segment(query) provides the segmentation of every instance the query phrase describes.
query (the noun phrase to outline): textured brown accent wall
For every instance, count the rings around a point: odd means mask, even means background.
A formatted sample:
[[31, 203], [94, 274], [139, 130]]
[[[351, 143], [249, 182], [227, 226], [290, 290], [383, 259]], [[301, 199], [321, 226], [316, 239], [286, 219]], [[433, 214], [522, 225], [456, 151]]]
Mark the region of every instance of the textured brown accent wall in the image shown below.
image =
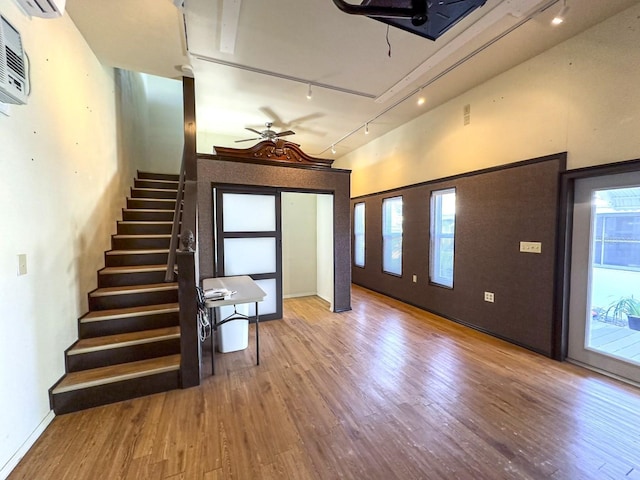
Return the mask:
[[213, 215], [212, 184], [225, 184], [273, 187], [291, 191], [300, 191], [322, 193], [332, 193], [334, 197], [334, 308], [336, 312], [350, 310], [351, 266], [350, 215], [350, 171], [335, 169], [319, 169], [251, 163], [244, 163], [225, 160], [213, 155], [198, 155], [198, 237], [200, 278], [214, 277]]
[[[554, 292], [559, 195], [559, 178], [566, 165], [566, 153], [492, 169], [353, 199], [352, 204], [365, 201], [366, 230], [365, 251], [365, 268], [353, 267], [353, 282], [508, 340], [549, 356], [553, 353]], [[456, 187], [456, 220], [454, 289], [429, 284], [429, 250], [430, 196], [432, 191]], [[382, 273], [382, 249], [381, 234], [382, 198], [403, 195], [403, 274], [401, 278]], [[542, 241], [542, 254], [532, 254], [519, 252], [519, 241]], [[484, 291], [495, 292], [495, 303], [484, 302]], [[418, 283], [411, 282], [413, 274], [418, 275]]]

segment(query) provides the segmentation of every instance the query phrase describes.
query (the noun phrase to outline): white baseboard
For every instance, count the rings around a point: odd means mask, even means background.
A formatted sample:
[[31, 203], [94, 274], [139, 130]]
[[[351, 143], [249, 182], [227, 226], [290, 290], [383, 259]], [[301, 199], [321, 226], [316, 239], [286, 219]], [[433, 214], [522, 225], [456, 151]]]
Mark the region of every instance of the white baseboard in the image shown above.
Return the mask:
[[318, 292], [312, 291], [314, 292], [294, 293], [292, 293], [283, 295], [283, 298], [294, 298], [312, 296], [316, 296]]
[[48, 413], [36, 428], [21, 446], [18, 450], [0, 470], [0, 479], [5, 480], [45, 430], [55, 417], [56, 416], [52, 409]]

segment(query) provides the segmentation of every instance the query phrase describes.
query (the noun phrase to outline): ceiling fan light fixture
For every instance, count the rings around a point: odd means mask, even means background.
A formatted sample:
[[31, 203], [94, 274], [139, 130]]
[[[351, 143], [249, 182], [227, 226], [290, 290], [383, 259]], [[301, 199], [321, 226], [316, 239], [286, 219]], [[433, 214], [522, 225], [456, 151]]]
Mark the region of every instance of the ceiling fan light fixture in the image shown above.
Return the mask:
[[308, 85], [308, 91], [306, 97], [309, 100], [311, 100], [313, 95], [312, 88], [312, 86], [310, 82]]

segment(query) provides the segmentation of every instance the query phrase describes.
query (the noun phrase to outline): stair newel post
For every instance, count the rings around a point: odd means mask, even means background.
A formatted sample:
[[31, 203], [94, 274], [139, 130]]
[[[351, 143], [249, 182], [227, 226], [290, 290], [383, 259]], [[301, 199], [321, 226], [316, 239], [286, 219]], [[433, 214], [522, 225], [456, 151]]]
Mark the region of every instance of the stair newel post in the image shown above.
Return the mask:
[[181, 236], [183, 247], [177, 254], [179, 295], [179, 306], [181, 353], [180, 375], [182, 388], [187, 388], [199, 385], [201, 377], [201, 345], [199, 339], [197, 319], [195, 254], [193, 248], [193, 233], [189, 230], [185, 230]]

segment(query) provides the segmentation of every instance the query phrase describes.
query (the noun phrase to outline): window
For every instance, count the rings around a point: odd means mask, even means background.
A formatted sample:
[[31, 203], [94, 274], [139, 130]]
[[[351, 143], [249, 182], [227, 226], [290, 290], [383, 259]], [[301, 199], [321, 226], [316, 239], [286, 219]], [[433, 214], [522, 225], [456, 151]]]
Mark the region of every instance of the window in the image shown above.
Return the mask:
[[593, 256], [594, 264], [599, 266], [624, 267], [635, 269], [640, 268], [640, 213], [621, 213], [603, 214], [597, 213], [595, 223]]
[[437, 191], [433, 191], [431, 197], [430, 254], [430, 281], [436, 284], [452, 288], [453, 284], [454, 262], [455, 205], [455, 188]]
[[383, 224], [382, 230], [383, 236], [383, 271], [392, 274], [402, 276], [402, 246], [403, 224], [403, 202], [402, 197], [385, 198], [382, 204], [383, 216], [382, 220]]
[[354, 207], [354, 264], [359, 267], [365, 267], [365, 203], [357, 203]]

